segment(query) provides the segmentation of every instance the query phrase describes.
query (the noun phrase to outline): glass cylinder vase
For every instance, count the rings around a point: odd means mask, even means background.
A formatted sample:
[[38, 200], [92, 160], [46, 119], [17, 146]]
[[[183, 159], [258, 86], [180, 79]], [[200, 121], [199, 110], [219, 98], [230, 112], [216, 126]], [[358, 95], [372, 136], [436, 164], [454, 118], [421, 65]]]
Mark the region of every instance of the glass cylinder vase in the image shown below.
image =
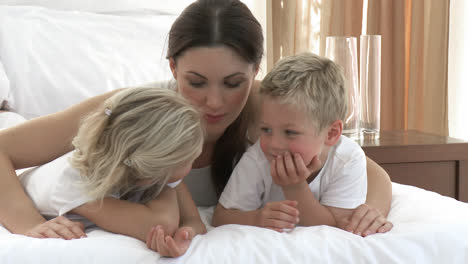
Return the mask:
[[379, 139], [380, 123], [380, 112], [381, 80], [381, 35], [362, 35], [360, 38], [360, 100], [361, 104], [360, 115], [360, 125], [361, 137], [372, 139]]
[[342, 134], [353, 139], [359, 139], [359, 120], [360, 116], [359, 111], [360, 111], [359, 92], [358, 79], [357, 56], [357, 41], [356, 37], [338, 36], [330, 36], [326, 38], [326, 45], [325, 56], [332, 60], [343, 68], [344, 75], [348, 94], [348, 111], [344, 123]]

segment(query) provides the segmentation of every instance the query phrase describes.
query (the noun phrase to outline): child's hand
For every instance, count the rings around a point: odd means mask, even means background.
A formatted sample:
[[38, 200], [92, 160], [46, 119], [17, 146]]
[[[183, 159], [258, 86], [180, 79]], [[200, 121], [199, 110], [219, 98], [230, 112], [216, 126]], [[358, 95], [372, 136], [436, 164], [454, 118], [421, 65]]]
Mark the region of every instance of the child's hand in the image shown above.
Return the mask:
[[24, 235], [37, 238], [60, 238], [68, 240], [86, 237], [86, 235], [84, 231], [84, 227], [83, 223], [71, 221], [67, 218], [63, 216], [59, 216], [36, 226], [30, 230]]
[[286, 201], [272, 202], [267, 203], [262, 209], [261, 208], [258, 212], [256, 220], [256, 226], [268, 228], [282, 233], [284, 229], [290, 229], [294, 228], [299, 221], [299, 211], [296, 207], [297, 205], [297, 201], [293, 201], [285, 200]]
[[362, 204], [355, 209], [349, 221], [341, 223], [338, 223], [338, 227], [353, 233], [364, 237], [372, 234], [379, 233], [383, 233], [387, 232], [391, 230], [394, 225], [389, 221], [375, 208], [373, 208], [366, 204]]
[[285, 187], [294, 185], [305, 182], [310, 175], [315, 171], [320, 168], [321, 164], [320, 159], [316, 156], [314, 157], [309, 165], [310, 166], [306, 166], [300, 154], [295, 153], [293, 155], [287, 152], [283, 155], [278, 156], [270, 162], [270, 166], [272, 178], [275, 183], [280, 186]]
[[192, 227], [184, 226], [186, 227], [180, 227], [175, 233], [173, 237], [166, 235], [162, 227], [160, 226], [156, 226], [148, 233], [146, 241], [147, 247], [157, 252], [162, 256], [171, 257], [177, 257], [182, 255], [186, 252], [190, 245], [192, 239], [196, 234]]

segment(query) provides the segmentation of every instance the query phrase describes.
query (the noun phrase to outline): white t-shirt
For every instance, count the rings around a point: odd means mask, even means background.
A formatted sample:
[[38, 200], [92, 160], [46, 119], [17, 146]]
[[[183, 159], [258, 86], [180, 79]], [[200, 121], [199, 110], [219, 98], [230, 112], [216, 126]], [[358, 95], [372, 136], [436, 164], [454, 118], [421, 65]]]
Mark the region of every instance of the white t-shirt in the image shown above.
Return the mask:
[[[365, 202], [366, 198], [367, 190], [366, 157], [359, 145], [345, 136], [341, 136], [336, 145], [330, 148], [327, 159], [323, 167], [317, 176], [309, 185], [310, 188], [315, 197], [321, 204], [334, 207], [352, 209]], [[247, 150], [235, 168], [221, 196], [219, 201], [225, 208], [232, 209], [237, 209], [248, 211], [259, 209], [268, 202], [279, 201], [285, 200], [284, 194], [280, 186], [276, 185], [273, 181], [270, 174], [270, 165], [260, 146], [258, 140], [254, 145]]]
[[[19, 175], [20, 180], [26, 192], [30, 197], [34, 203], [40, 214], [49, 219], [66, 214], [69, 219], [76, 221], [82, 221], [87, 228], [93, 224], [81, 216], [73, 214], [67, 214], [70, 211], [86, 203], [93, 201], [94, 199], [88, 196], [86, 191], [80, 183], [81, 179], [79, 171], [71, 166], [69, 159], [74, 151], [68, 153], [50, 162], [26, 171]], [[142, 190], [129, 198], [128, 201], [135, 202], [140, 202], [143, 192]], [[180, 181], [168, 184], [173, 189]], [[118, 194], [108, 196], [118, 199], [120, 198]]]

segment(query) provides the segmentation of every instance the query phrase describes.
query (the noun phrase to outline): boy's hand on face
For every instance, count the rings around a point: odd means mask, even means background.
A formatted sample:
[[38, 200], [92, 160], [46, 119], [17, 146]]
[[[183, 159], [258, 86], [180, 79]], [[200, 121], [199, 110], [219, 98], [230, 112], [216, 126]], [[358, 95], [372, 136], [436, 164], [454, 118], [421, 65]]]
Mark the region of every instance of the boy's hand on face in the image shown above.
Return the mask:
[[299, 221], [299, 210], [295, 207], [297, 207], [297, 201], [284, 200], [284, 201], [266, 203], [264, 207], [259, 210], [256, 219], [256, 226], [268, 228], [282, 233], [285, 229], [290, 229], [294, 228]]
[[147, 247], [157, 252], [162, 256], [171, 257], [178, 257], [184, 254], [188, 249], [193, 238], [196, 234], [193, 228], [188, 226], [180, 227], [175, 233], [173, 237], [165, 234], [164, 230], [161, 226], [157, 226], [153, 228], [148, 233], [146, 240]]
[[270, 168], [272, 177], [274, 182], [278, 185], [283, 187], [287, 187], [297, 185], [306, 182], [307, 178], [315, 171], [321, 167], [321, 162], [317, 156], [314, 157], [308, 166], [306, 166], [300, 154], [291, 154], [287, 152], [283, 155], [278, 156], [270, 162]]

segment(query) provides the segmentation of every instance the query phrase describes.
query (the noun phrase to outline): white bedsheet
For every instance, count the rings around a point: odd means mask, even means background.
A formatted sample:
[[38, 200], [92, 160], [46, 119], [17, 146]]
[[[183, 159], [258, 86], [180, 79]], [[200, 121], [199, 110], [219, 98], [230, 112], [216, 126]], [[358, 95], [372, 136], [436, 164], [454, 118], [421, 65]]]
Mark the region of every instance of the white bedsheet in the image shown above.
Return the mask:
[[[207, 234], [195, 237], [187, 253], [183, 256], [175, 259], [161, 258], [158, 254], [147, 249], [144, 243], [132, 238], [100, 230], [88, 231], [88, 238], [69, 241], [57, 239], [36, 239], [11, 234], [0, 226], [0, 263], [468, 263], [468, 204], [415, 187], [393, 183], [393, 196], [392, 207], [389, 217], [395, 226], [389, 233], [374, 235], [362, 238], [336, 228], [324, 226], [312, 227], [299, 227], [287, 234], [254, 227], [231, 225], [215, 228], [209, 226]], [[212, 208], [199, 208], [204, 221], [209, 224], [213, 210]]]

